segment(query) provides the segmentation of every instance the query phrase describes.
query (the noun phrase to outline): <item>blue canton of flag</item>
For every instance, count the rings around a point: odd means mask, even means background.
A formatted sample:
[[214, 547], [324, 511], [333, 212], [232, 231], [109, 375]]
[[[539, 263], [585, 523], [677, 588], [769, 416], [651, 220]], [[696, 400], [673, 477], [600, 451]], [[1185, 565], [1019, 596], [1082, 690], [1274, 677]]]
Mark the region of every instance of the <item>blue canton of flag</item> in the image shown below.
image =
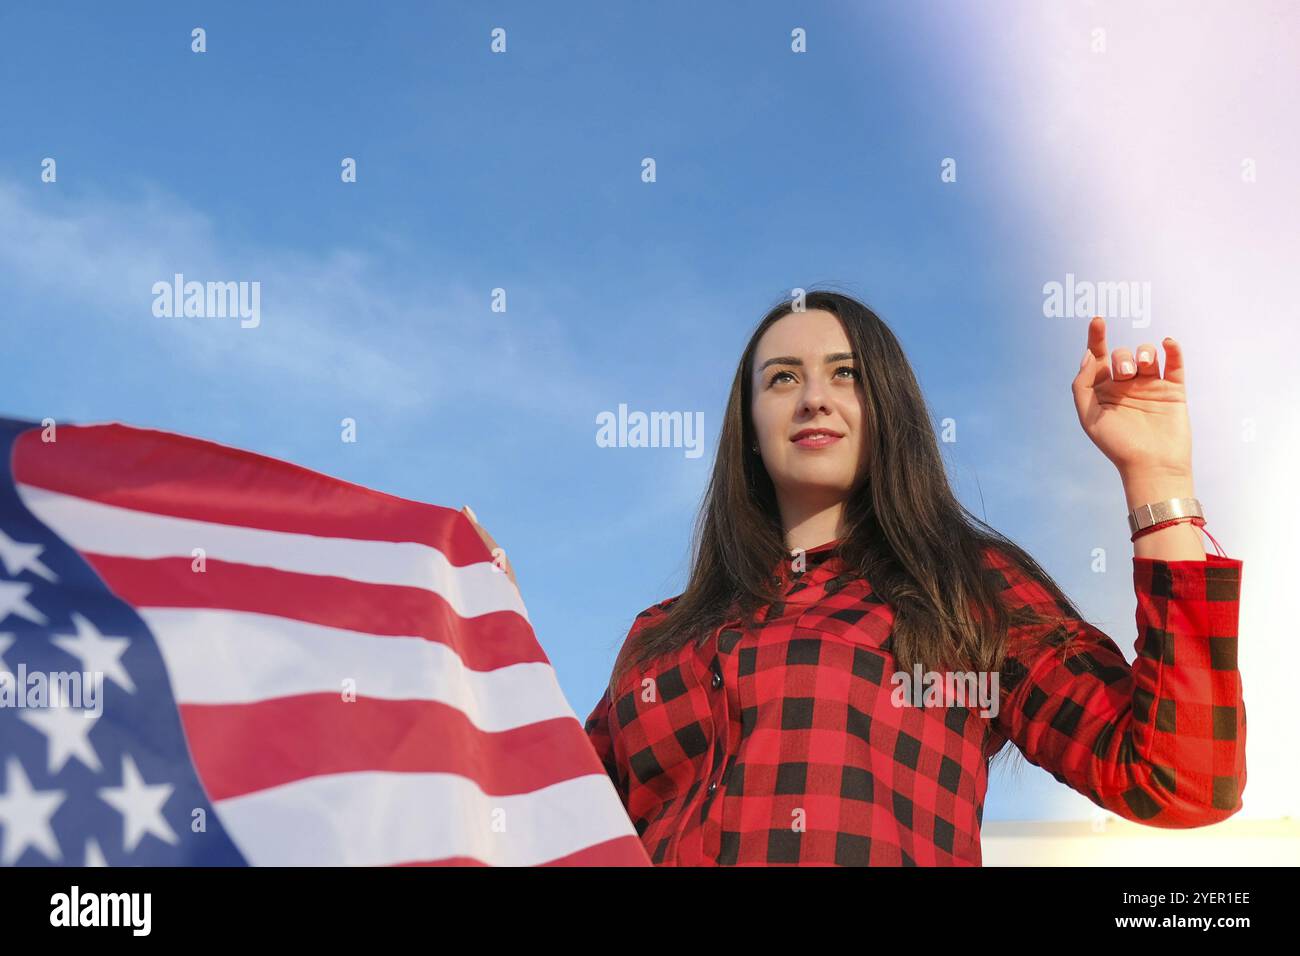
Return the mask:
[[[242, 865], [246, 862], [223, 829], [196, 776], [157, 643], [135, 610], [110, 593], [83, 558], [31, 514], [18, 496], [11, 465], [13, 441], [33, 425], [0, 418], [0, 682], [0, 865]], [[88, 675], [80, 703], [65, 695]], [[98, 680], [102, 697], [86, 706]]]

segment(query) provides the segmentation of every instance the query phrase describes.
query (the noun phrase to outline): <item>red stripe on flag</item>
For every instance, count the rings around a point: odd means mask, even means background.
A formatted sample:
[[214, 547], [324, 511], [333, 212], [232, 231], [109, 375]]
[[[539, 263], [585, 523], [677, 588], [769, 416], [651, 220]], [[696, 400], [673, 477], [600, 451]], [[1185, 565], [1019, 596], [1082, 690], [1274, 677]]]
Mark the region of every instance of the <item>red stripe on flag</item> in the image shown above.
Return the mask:
[[13, 474], [18, 483], [125, 508], [189, 519], [277, 531], [366, 540], [422, 543], [440, 550], [454, 566], [491, 560], [491, 555], [467, 519], [457, 511], [392, 496], [269, 457], [181, 435], [114, 424], [87, 426], [60, 425], [55, 442], [42, 442], [39, 428], [22, 433], [15, 442], [12, 457]]
[[217, 801], [320, 775], [369, 771], [420, 773], [443, 772], [469, 778], [488, 795], [503, 796], [526, 793], [586, 774], [606, 774], [575, 718], [558, 717], [499, 732], [486, 732], [475, 726], [464, 713], [442, 702], [364, 698], [346, 702], [339, 694], [309, 694], [235, 705], [180, 704], [180, 713], [195, 764], [210, 799]]
[[485, 671], [518, 663], [549, 662], [526, 620], [513, 611], [500, 611], [462, 619], [439, 594], [416, 588], [359, 582], [341, 578], [304, 574], [208, 559], [205, 573], [195, 573], [188, 558], [139, 559], [83, 554], [113, 593], [136, 608], [197, 608], [254, 612], [381, 636], [420, 637], [452, 647], [470, 670]]

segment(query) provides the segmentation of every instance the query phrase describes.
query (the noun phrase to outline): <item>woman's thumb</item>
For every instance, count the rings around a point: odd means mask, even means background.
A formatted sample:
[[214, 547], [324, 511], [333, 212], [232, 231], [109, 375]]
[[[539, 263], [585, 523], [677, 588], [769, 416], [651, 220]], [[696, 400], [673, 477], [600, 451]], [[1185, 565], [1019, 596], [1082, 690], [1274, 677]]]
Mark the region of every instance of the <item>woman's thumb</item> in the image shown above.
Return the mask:
[[461, 513], [465, 515], [470, 521], [472, 526], [482, 541], [490, 550], [495, 546], [495, 542], [491, 538], [484, 528], [478, 523], [476, 515], [467, 504], [461, 508]]

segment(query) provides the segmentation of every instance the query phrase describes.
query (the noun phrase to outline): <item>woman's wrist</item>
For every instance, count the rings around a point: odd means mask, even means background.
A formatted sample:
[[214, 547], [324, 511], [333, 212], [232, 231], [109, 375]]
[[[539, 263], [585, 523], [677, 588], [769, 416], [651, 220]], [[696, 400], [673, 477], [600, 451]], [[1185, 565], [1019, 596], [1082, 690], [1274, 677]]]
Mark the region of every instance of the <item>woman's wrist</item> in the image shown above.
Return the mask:
[[[1174, 498], [1195, 498], [1193, 477], [1190, 471], [1168, 471], [1149, 469], [1135, 469], [1120, 473], [1128, 510]], [[1183, 560], [1205, 560], [1206, 554], [1200, 530], [1189, 521], [1181, 521], [1139, 536], [1133, 543], [1135, 556], [1168, 561]]]
[[1126, 471], [1120, 473], [1129, 512], [1143, 505], [1175, 498], [1186, 498], [1195, 497], [1193, 477], [1190, 470], [1171, 472], [1149, 469], [1137, 469]]

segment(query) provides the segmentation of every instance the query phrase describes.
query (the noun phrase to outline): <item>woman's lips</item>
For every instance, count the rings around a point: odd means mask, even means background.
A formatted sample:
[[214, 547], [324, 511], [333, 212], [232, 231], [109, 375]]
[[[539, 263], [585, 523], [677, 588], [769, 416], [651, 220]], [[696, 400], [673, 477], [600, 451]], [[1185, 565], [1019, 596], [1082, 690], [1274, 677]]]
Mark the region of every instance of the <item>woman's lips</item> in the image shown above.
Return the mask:
[[840, 440], [842, 436], [826, 434], [816, 434], [802, 437], [794, 442], [797, 446], [812, 449], [826, 447]]

